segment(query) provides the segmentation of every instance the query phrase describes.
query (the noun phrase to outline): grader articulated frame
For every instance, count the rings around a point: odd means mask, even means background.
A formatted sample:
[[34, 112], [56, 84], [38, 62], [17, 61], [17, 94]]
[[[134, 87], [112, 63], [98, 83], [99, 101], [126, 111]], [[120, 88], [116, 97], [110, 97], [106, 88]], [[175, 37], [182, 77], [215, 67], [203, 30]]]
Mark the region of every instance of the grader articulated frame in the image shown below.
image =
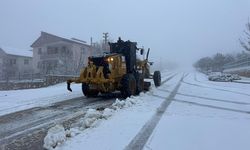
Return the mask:
[[117, 91], [121, 91], [122, 97], [127, 97], [138, 94], [144, 90], [148, 90], [150, 86], [150, 82], [143, 81], [146, 78], [154, 77], [154, 82], [156, 86], [160, 86], [161, 80], [161, 76], [159, 71], [155, 71], [154, 75], [150, 75], [149, 70], [149, 65], [148, 58], [149, 50], [146, 59], [142, 60], [138, 60], [136, 57], [136, 53], [140, 50], [142, 55], [144, 50], [145, 49], [137, 49], [137, 42], [124, 41], [120, 39], [115, 43], [109, 43], [110, 47], [110, 53], [100, 57], [89, 57], [88, 66], [82, 69], [80, 73], [80, 77], [74, 78], [67, 81], [67, 90], [72, 91], [69, 85], [73, 82], [78, 83], [82, 83], [82, 90], [84, 95], [88, 97], [92, 97], [96, 96], [100, 93], [109, 93]]

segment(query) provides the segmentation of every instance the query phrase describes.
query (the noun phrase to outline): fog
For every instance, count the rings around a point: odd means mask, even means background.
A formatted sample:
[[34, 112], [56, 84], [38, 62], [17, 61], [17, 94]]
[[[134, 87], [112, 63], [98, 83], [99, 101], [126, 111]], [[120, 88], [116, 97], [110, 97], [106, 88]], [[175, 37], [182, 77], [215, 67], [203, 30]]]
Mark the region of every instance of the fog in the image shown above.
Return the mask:
[[151, 60], [176, 62], [180, 65], [190, 66], [198, 59], [203, 56], [212, 55], [217, 52], [230, 52], [243, 50], [240, 45], [238, 39], [243, 35], [243, 31], [250, 15], [250, 0], [192, 0], [186, 1], [182, 0], [122, 0], [72, 0], [68, 1], [56, 0], [44, 0], [40, 1], [28, 0], [23, 1], [17, 0], [0, 1], [0, 16], [1, 20], [0, 37], [0, 44], [23, 49], [31, 49], [30, 46], [39, 36], [41, 31], [43, 31], [67, 38], [75, 37], [89, 42], [92, 36], [94, 41], [102, 40], [102, 32], [109, 32], [110, 38], [116, 40], [119, 36], [126, 40], [137, 41], [140, 47], [151, 48]]

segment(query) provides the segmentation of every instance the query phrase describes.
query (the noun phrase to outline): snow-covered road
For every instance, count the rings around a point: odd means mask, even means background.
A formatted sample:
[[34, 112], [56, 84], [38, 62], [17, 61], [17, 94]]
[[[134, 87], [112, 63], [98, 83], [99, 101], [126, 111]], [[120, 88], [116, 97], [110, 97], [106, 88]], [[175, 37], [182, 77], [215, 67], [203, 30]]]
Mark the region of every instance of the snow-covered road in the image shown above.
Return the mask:
[[206, 77], [202, 74], [197, 73], [193, 73], [185, 78], [176, 96], [164, 115], [164, 116], [151, 136], [144, 148], [145, 149], [165, 149], [167, 148], [172, 150], [177, 149], [190, 149], [194, 150], [197, 149], [209, 150], [213, 149], [228, 150], [233, 150], [238, 149], [245, 150], [249, 149], [250, 145], [249, 141], [250, 137], [250, 92], [250, 85], [234, 83], [212, 82], [208, 81]]
[[[180, 73], [157, 89], [153, 88], [148, 94], [133, 98], [142, 100], [141, 102], [131, 107], [122, 109], [113, 114], [108, 120], [103, 120], [96, 126], [83, 131], [78, 135], [69, 139], [61, 145], [56, 148], [65, 150], [85, 148], [88, 149], [107, 149], [111, 150], [124, 149], [146, 149], [161, 150], [169, 149], [173, 150], [186, 149], [198, 150], [203, 149], [215, 149], [236, 150], [234, 149], [248, 150], [250, 146], [249, 140], [250, 138], [250, 84], [214, 82], [208, 81], [205, 75], [198, 73], [190, 73], [181, 81], [179, 89], [171, 96], [178, 83], [181, 79], [183, 73]], [[166, 111], [159, 110], [164, 102], [171, 102]], [[159, 111], [164, 114], [157, 120], [156, 115]]]
[[78, 97], [82, 97], [81, 86], [80, 86], [76, 84], [72, 84], [73, 93], [66, 90], [66, 83], [62, 83], [52, 86], [43, 88], [33, 89], [16, 90], [4, 91], [0, 91], [0, 101], [1, 105], [0, 110], [0, 116], [19, 111], [31, 108], [37, 107], [48, 106], [54, 103]]

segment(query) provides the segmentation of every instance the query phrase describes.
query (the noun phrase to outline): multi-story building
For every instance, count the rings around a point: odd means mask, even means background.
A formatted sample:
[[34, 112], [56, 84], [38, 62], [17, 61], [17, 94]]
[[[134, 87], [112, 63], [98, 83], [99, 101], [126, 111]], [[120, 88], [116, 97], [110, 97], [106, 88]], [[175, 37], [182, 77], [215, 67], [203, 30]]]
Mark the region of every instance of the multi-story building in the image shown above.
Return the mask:
[[64, 38], [51, 34], [42, 31], [40, 36], [31, 46], [33, 49], [33, 68], [35, 73], [47, 74], [66, 75], [74, 75], [79, 74], [81, 68], [87, 65], [88, 57], [93, 54], [93, 52], [92, 47], [85, 42], [77, 39], [68, 39]]
[[12, 48], [0, 46], [0, 80], [13, 79], [15, 79], [21, 75], [30, 74], [32, 74], [32, 51], [30, 50], [23, 50]]

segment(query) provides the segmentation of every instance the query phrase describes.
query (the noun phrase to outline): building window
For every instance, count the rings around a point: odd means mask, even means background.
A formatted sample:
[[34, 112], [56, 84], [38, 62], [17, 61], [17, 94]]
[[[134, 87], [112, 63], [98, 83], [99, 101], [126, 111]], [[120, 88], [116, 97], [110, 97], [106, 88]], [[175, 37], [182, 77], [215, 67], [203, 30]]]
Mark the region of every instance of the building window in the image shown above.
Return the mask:
[[54, 51], [55, 54], [59, 53], [58, 52], [58, 48], [56, 47]]
[[28, 59], [24, 59], [24, 63], [25, 65], [29, 64], [29, 60]]
[[10, 64], [11, 65], [15, 65], [16, 63], [16, 59], [11, 59], [9, 60]]
[[39, 61], [37, 64], [37, 68], [41, 68], [42, 67], [42, 63]]
[[61, 53], [64, 54], [66, 53], [66, 47], [64, 46], [63, 45]]
[[57, 54], [58, 52], [58, 47], [47, 47], [47, 54]]
[[42, 53], [42, 49], [40, 47], [38, 50], [38, 54], [40, 55]]

